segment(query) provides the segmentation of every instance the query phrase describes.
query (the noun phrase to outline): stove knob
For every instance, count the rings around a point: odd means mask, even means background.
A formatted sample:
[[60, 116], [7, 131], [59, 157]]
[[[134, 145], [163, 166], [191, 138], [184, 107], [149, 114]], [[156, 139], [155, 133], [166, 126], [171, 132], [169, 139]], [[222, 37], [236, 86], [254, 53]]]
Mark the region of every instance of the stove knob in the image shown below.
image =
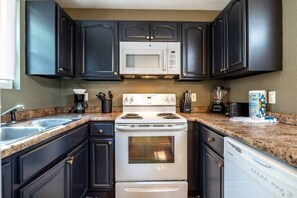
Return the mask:
[[129, 96], [126, 96], [124, 100], [124, 103], [127, 103], [129, 100]]
[[175, 99], [172, 97], [170, 97], [170, 102], [173, 103], [175, 102]]
[[168, 104], [169, 102], [169, 98], [167, 97], [165, 97], [165, 100]]
[[134, 100], [133, 95], [130, 99], [130, 103], [134, 102]]

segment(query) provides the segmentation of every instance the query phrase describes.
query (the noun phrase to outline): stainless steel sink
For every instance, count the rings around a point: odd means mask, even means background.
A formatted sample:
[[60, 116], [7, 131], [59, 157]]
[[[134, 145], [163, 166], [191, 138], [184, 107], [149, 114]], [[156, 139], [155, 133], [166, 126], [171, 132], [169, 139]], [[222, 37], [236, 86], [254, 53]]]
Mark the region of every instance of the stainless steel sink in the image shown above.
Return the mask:
[[75, 121], [77, 119], [55, 118], [45, 118], [41, 119], [37, 119], [25, 121], [8, 125], [10, 127], [42, 127], [46, 130], [50, 128], [62, 125], [64, 125], [71, 122]]
[[40, 119], [36, 119], [15, 123], [7, 124], [1, 127], [1, 144], [10, 144], [12, 143], [28, 137], [42, 133], [52, 128], [67, 124], [74, 121], [78, 120], [79, 118], [70, 119], [66, 118], [42, 118]]
[[1, 144], [10, 144], [12, 143], [20, 140], [37, 134], [45, 130], [43, 127], [2, 127], [1, 130]]

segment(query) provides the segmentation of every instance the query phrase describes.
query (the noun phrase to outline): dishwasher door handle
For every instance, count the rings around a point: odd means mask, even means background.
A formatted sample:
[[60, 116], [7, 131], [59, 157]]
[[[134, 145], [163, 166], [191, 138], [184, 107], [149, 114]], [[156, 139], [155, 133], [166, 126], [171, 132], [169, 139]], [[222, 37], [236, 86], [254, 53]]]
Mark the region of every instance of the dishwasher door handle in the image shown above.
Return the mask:
[[252, 158], [255, 162], [262, 166], [263, 166], [267, 168], [271, 168], [272, 166], [268, 164], [263, 163], [253, 158]]

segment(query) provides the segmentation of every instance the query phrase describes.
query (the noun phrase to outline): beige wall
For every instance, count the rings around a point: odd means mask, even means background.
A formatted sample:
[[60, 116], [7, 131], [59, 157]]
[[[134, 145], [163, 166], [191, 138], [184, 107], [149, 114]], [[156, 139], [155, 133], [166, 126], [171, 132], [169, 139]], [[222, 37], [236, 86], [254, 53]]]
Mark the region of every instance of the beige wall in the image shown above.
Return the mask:
[[226, 82], [226, 86], [230, 87], [231, 91], [231, 101], [248, 101], [247, 95], [249, 90], [259, 89], [272, 90], [276, 91], [276, 104], [267, 106], [270, 111], [282, 113], [297, 114], [297, 36], [296, 38], [297, 27], [296, 23], [297, 19], [297, 0], [284, 0], [283, 3], [283, 71], [249, 77], [236, 80], [231, 80]]
[[[192, 92], [197, 93], [197, 102], [193, 103], [193, 106], [208, 106], [211, 104], [213, 96], [212, 89], [213, 86], [221, 83], [217, 81], [195, 82], [176, 82], [173, 80], [125, 80], [121, 82], [93, 82], [72, 80], [62, 80], [62, 106], [68, 106], [73, 104], [73, 88], [85, 88], [89, 94], [89, 105], [93, 106], [101, 104], [95, 95], [101, 91], [107, 93], [110, 89], [114, 94], [114, 99], [113, 106], [121, 106], [121, 97], [123, 93], [175, 93], [178, 98], [178, 103], [183, 91], [190, 89]], [[82, 20], [82, 19], [95, 20], [152, 20], [175, 21], [212, 21], [218, 13], [218, 11], [181, 11], [137, 10], [105, 10], [77, 9], [66, 9], [67, 12], [72, 18]]]
[[168, 10], [122, 10], [100, 9], [65, 9], [68, 14], [75, 20], [139, 20], [172, 21], [196, 21], [207, 22], [211, 21], [218, 15], [219, 11], [190, 11]]
[[199, 82], [191, 83], [184, 83], [176, 82], [173, 80], [125, 80], [122, 82], [93, 82], [79, 81], [71, 81], [63, 80], [62, 83], [63, 90], [62, 94], [63, 98], [62, 102], [62, 106], [66, 106], [73, 105], [73, 93], [72, 89], [77, 88], [85, 88], [89, 94], [89, 100], [88, 104], [92, 106], [96, 106], [100, 105], [100, 101], [96, 96], [97, 93], [102, 92], [106, 93], [110, 90], [114, 93], [114, 97], [113, 106], [122, 106], [121, 97], [123, 93], [174, 93], [177, 95], [178, 103], [183, 92], [189, 89], [194, 93], [197, 93], [197, 102], [193, 102], [193, 106], [210, 106], [213, 97], [212, 90], [213, 86], [219, 83], [216, 81]]
[[21, 58], [20, 63], [21, 61], [21, 90], [2, 90], [1, 98], [2, 100], [2, 112], [9, 108], [17, 104], [24, 104], [27, 110], [32, 109], [52, 107], [60, 106], [60, 87], [61, 85], [60, 80], [49, 79], [37, 77], [32, 77], [25, 75], [25, 33], [24, 35], [25, 24], [24, 1], [21, 1]]

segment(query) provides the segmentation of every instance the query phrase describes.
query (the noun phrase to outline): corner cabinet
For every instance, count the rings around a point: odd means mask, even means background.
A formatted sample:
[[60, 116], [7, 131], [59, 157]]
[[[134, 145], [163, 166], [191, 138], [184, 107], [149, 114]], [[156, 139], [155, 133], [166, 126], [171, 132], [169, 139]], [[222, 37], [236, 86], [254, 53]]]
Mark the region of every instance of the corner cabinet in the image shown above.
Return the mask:
[[141, 41], [162, 42], [175, 42], [179, 41], [179, 23], [175, 22], [152, 22], [126, 21], [124, 22], [120, 22], [120, 40], [123, 41]]
[[48, 77], [64, 77], [68, 78], [74, 76], [74, 63], [73, 59], [74, 47], [74, 22], [60, 6], [53, 1], [26, 1], [26, 75], [32, 75]]
[[222, 12], [217, 17], [212, 24], [212, 78], [235, 78], [267, 72], [278, 71], [282, 70], [282, 27], [282, 2], [278, 0], [265, 1], [251, 0], [232, 0]]
[[76, 77], [81, 78], [87, 80], [120, 80], [119, 69], [119, 62], [118, 64], [119, 56], [119, 47], [118, 30], [118, 22], [108, 21], [81, 21], [76, 23], [76, 32], [77, 34], [76, 39], [76, 43], [77, 51], [76, 49], [77, 63], [77, 72]]
[[208, 78], [209, 52], [209, 40], [208, 31], [209, 23], [182, 23], [181, 26], [182, 43], [181, 41], [182, 50], [181, 73], [178, 80], [183, 81], [181, 80], [195, 81], [204, 80]]

